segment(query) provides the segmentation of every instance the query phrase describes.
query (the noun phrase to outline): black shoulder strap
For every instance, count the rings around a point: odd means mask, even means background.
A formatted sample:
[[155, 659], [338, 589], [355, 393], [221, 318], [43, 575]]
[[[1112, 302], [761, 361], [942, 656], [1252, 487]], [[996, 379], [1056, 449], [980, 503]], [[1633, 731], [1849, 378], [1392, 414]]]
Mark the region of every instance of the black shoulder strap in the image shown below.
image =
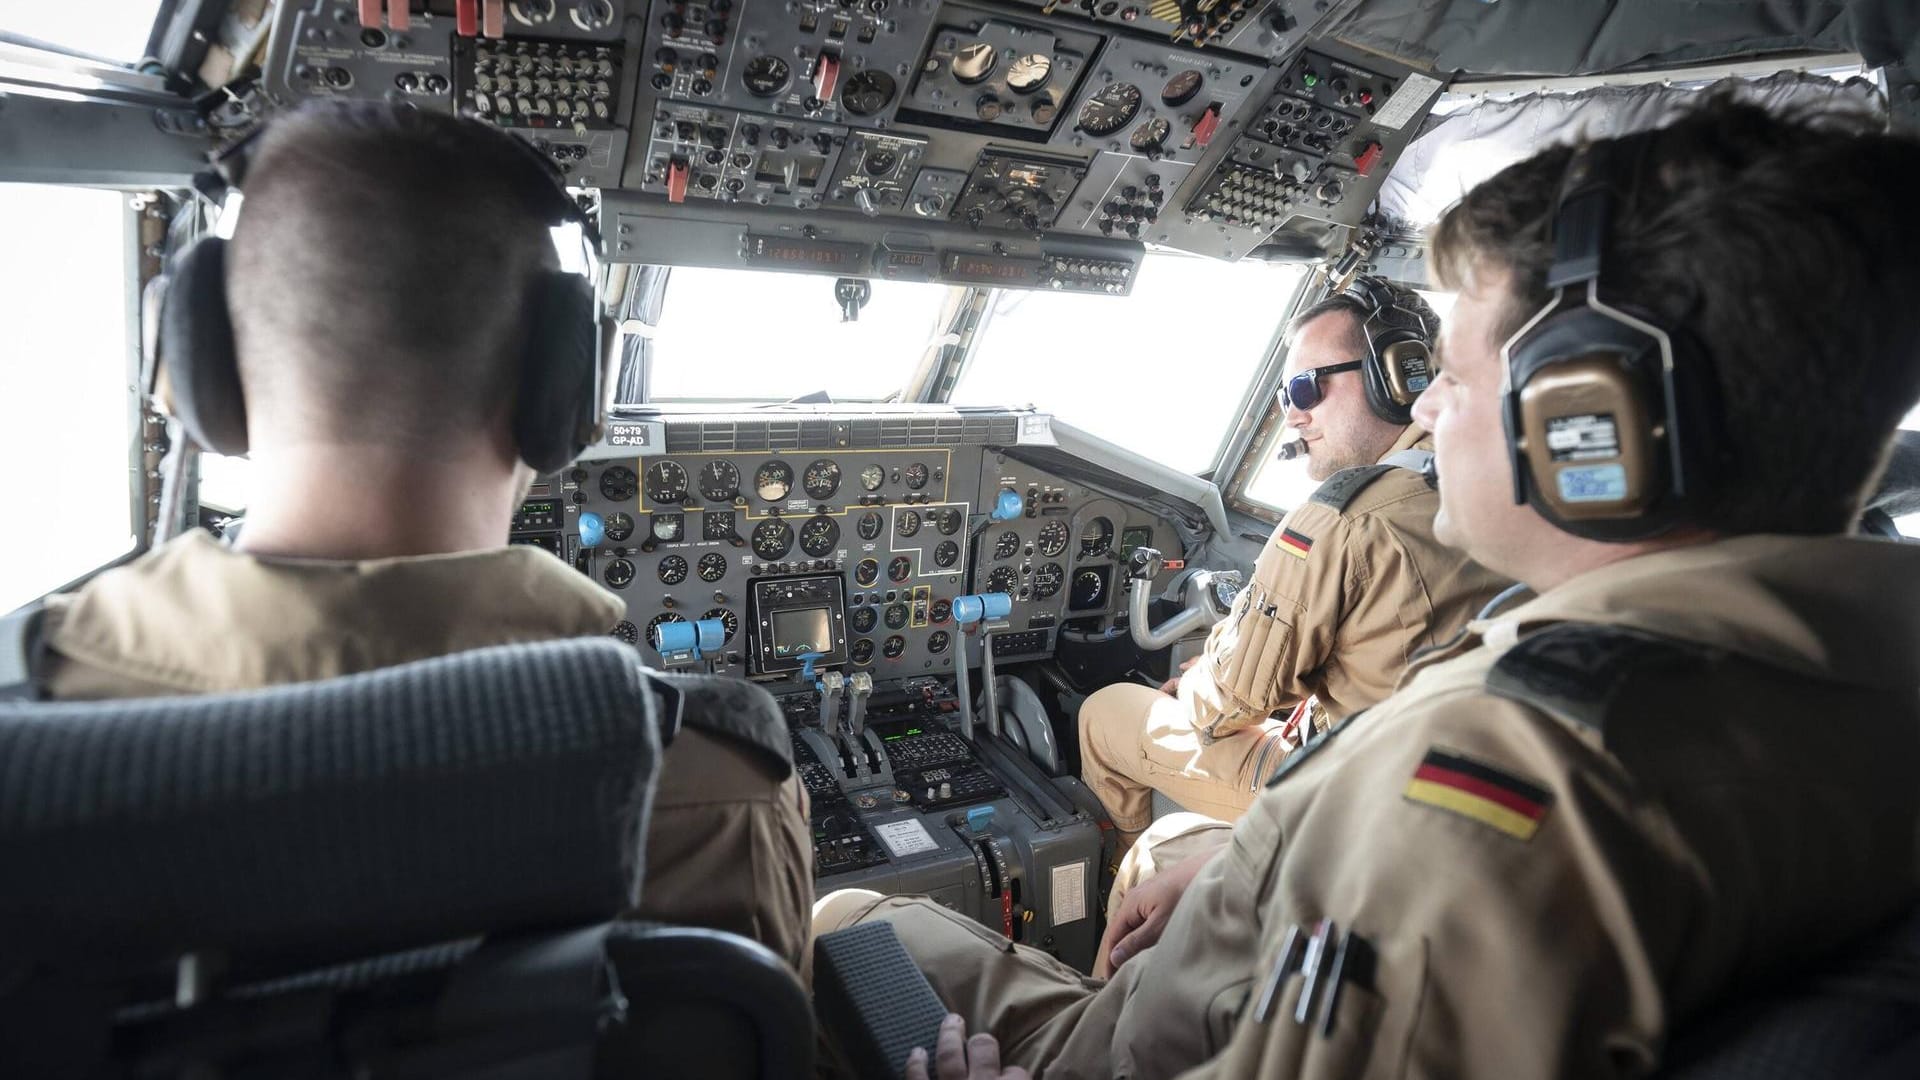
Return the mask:
[[45, 610], [44, 601], [36, 601], [0, 618], [0, 701], [31, 701], [44, 699], [42, 629]]
[[1350, 504], [1365, 488], [1384, 475], [1397, 467], [1391, 464], [1376, 464], [1347, 469], [1336, 473], [1321, 484], [1311, 497], [1312, 501], [1326, 505], [1337, 511], [1344, 512]]
[[1578, 623], [1558, 623], [1525, 637], [1501, 656], [1488, 673], [1484, 687], [1491, 694], [1524, 703], [1582, 726], [1601, 732], [1628, 676], [1642, 678], [1700, 666], [1712, 653], [1707, 647], [1626, 627]]
[[693, 728], [768, 755], [785, 776], [792, 771], [792, 747], [784, 715], [772, 697], [764, 689], [746, 681], [709, 675], [698, 675], [652, 671], [648, 674], [655, 683], [680, 694], [680, 726]]

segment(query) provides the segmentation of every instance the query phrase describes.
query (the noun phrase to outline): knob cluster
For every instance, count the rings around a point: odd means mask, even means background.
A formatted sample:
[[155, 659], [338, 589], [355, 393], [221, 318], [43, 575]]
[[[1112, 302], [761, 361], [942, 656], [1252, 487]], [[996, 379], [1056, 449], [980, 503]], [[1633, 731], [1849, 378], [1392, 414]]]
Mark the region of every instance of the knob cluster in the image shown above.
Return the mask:
[[1103, 235], [1112, 235], [1116, 230], [1123, 231], [1129, 238], [1138, 238], [1144, 226], [1156, 223], [1165, 198], [1161, 180], [1157, 173], [1148, 175], [1143, 185], [1127, 185], [1103, 204], [1097, 224]]
[[1284, 222], [1292, 213], [1294, 184], [1269, 172], [1251, 169], [1230, 162], [1218, 187], [1204, 198], [1195, 211], [1205, 219], [1229, 224], [1273, 228]]
[[[1050, 287], [1059, 291], [1068, 289], [1122, 294], [1126, 292], [1133, 267], [1125, 261], [1080, 258], [1054, 255], [1048, 256], [1040, 277]], [[1030, 504], [1041, 501], [1053, 501], [1051, 494], [1030, 500]]]
[[474, 43], [473, 81], [467, 97], [474, 112], [519, 126], [604, 126], [612, 121], [614, 94], [618, 83], [616, 54], [611, 46], [579, 43], [478, 40]]

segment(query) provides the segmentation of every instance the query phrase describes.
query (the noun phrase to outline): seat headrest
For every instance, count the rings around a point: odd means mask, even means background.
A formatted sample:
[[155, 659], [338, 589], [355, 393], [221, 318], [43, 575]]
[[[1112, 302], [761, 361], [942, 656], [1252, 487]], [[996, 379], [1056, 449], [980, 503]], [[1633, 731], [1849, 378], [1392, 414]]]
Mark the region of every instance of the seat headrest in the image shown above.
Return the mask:
[[282, 971], [491, 931], [601, 921], [638, 902], [643, 843], [660, 745], [651, 681], [632, 650], [608, 638], [490, 648], [322, 682], [203, 697], [0, 706], [0, 958], [107, 980], [165, 969], [189, 951], [221, 955], [234, 975]]

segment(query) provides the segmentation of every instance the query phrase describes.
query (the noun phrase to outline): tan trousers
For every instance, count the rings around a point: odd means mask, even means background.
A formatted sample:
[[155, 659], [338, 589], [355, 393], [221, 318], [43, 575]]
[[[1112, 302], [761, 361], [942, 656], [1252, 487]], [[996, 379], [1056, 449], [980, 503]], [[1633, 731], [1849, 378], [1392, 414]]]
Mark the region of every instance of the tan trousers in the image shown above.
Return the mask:
[[1209, 743], [1195, 726], [1189, 712], [1179, 699], [1142, 684], [1120, 683], [1097, 690], [1081, 706], [1078, 723], [1083, 779], [1112, 816], [1124, 853], [1152, 822], [1152, 792], [1159, 789], [1185, 809], [1227, 823], [1238, 819], [1253, 802], [1261, 782], [1271, 775], [1292, 744], [1281, 734], [1285, 719], [1271, 719]]
[[1110, 917], [1130, 890], [1146, 882], [1163, 870], [1200, 855], [1218, 852], [1230, 843], [1233, 825], [1195, 813], [1185, 812], [1166, 815], [1156, 820], [1141, 834], [1121, 862], [1106, 903], [1106, 911]]

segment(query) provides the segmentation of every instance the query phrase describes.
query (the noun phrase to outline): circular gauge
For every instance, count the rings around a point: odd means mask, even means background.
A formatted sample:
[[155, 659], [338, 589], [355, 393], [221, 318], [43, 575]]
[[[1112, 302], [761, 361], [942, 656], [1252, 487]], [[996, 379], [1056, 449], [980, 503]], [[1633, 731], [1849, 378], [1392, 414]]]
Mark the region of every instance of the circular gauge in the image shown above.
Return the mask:
[[890, 629], [898, 630], [906, 627], [910, 616], [909, 607], [903, 603], [896, 603], [887, 606], [884, 615], [886, 625]]
[[959, 547], [957, 543], [949, 540], [939, 543], [934, 550], [934, 562], [941, 568], [952, 568], [958, 560], [959, 554]]
[[921, 518], [917, 511], [907, 510], [900, 514], [896, 521], [896, 532], [903, 537], [911, 537], [917, 534], [921, 526]]
[[611, 630], [611, 635], [630, 645], [638, 645], [641, 630], [631, 621], [623, 620]]
[[861, 607], [854, 610], [851, 620], [854, 630], [858, 633], [864, 634], [873, 630], [877, 622], [878, 617], [877, 610], [872, 607]]
[[1009, 89], [1016, 93], [1030, 93], [1038, 89], [1046, 83], [1051, 73], [1052, 58], [1044, 54], [1036, 53], [1019, 56], [1012, 61], [1007, 72], [1006, 81]]
[[899, 162], [899, 156], [894, 151], [877, 148], [870, 148], [862, 160], [861, 169], [870, 176], [885, 176], [892, 172]]
[[793, 471], [784, 461], [770, 460], [759, 467], [754, 478], [755, 490], [758, 497], [765, 501], [773, 502], [785, 499], [791, 488], [793, 480]]
[[823, 557], [831, 553], [838, 541], [840, 533], [838, 525], [832, 518], [822, 515], [810, 519], [801, 527], [799, 543], [803, 551], [815, 557]]
[[663, 612], [652, 619], [647, 625], [645, 635], [647, 642], [655, 651], [659, 651], [659, 628], [665, 624], [686, 622], [685, 616], [672, 612]]
[[903, 474], [906, 483], [909, 488], [916, 490], [924, 488], [929, 478], [929, 471], [927, 466], [918, 462], [910, 464], [904, 469]]
[[686, 559], [677, 555], [669, 555], [660, 560], [657, 570], [657, 577], [660, 582], [667, 585], [675, 585], [685, 580], [690, 566]]
[[632, 499], [637, 495], [639, 488], [638, 478], [633, 470], [624, 466], [612, 466], [602, 473], [599, 483], [600, 493], [607, 499], [616, 502], [624, 502]]
[[650, 519], [650, 532], [655, 539], [662, 542], [671, 543], [680, 538], [684, 525], [684, 520], [681, 514], [668, 514], [666, 515], [653, 515]]
[[1155, 117], [1140, 125], [1131, 135], [1130, 144], [1135, 151], [1149, 153], [1162, 149], [1171, 129], [1169, 121], [1164, 118]]
[[863, 665], [871, 663], [875, 648], [873, 641], [866, 639], [862, 639], [854, 642], [851, 648], [851, 660], [858, 665]]
[[905, 640], [899, 635], [891, 635], [883, 642], [882, 653], [888, 659], [897, 659], [903, 654], [905, 647]]
[[877, 582], [879, 575], [879, 563], [875, 560], [870, 558], [861, 560], [857, 565], [855, 571], [855, 577], [856, 583], [864, 587], [873, 585]]
[[1037, 538], [1037, 547], [1040, 553], [1048, 557], [1056, 557], [1066, 549], [1070, 536], [1068, 526], [1063, 521], [1053, 521], [1044, 526], [1040, 531]]
[[992, 592], [1011, 593], [1013, 588], [1013, 571], [1011, 567], [1002, 566], [994, 569], [990, 574], [987, 581], [986, 591]]
[[883, 518], [878, 512], [870, 511], [863, 515], [857, 524], [857, 531], [860, 537], [866, 540], [872, 540], [878, 537], [884, 526]]
[[648, 500], [655, 504], [678, 504], [686, 499], [688, 488], [688, 478], [684, 468], [674, 461], [660, 461], [649, 467], [645, 475], [645, 490]]
[[1114, 533], [1113, 526], [1110, 520], [1104, 517], [1096, 517], [1089, 522], [1081, 540], [1080, 553], [1083, 558], [1102, 555], [1109, 552]]
[[603, 579], [608, 586], [617, 589], [623, 589], [633, 581], [636, 571], [633, 563], [626, 559], [616, 559], [609, 563], [604, 572]]
[[634, 519], [626, 513], [616, 512], [606, 516], [604, 523], [604, 535], [606, 539], [615, 543], [624, 542], [632, 536], [635, 526]]
[[994, 554], [995, 559], [1005, 559], [1013, 557], [1019, 551], [1021, 544], [1020, 536], [1016, 531], [1008, 530], [999, 535], [995, 545]]
[[809, 497], [819, 501], [826, 501], [834, 495], [840, 485], [842, 474], [840, 466], [832, 460], [823, 459], [815, 461], [808, 465], [803, 475], [803, 488]]
[[870, 464], [861, 470], [859, 477], [862, 487], [869, 492], [876, 491], [885, 482], [886, 470], [878, 464]]
[[718, 553], [709, 553], [700, 557], [697, 566], [697, 572], [701, 580], [710, 583], [717, 582], [725, 576], [728, 566], [726, 558]]
[[870, 116], [883, 110], [891, 103], [896, 93], [897, 85], [891, 76], [879, 70], [867, 69], [853, 75], [847, 82], [842, 91], [842, 104], [849, 113], [856, 116]]
[[1105, 578], [1098, 570], [1086, 569], [1075, 575], [1070, 596], [1070, 607], [1077, 610], [1090, 608], [1099, 605], [1105, 591]]
[[944, 624], [951, 616], [952, 605], [950, 601], [945, 599], [938, 599], [932, 604], [929, 615], [930, 621], [935, 624]]
[[929, 512], [930, 517], [941, 534], [951, 536], [958, 532], [964, 523], [963, 516], [959, 510], [952, 508], [944, 508]]
[[976, 41], [961, 47], [954, 56], [951, 66], [954, 77], [962, 83], [973, 84], [983, 81], [996, 67], [997, 55], [993, 45]]
[[722, 622], [724, 629], [724, 635], [723, 644], [732, 642], [738, 629], [738, 618], [732, 611], [722, 608], [715, 608], [708, 611], [701, 616], [702, 621], [717, 619]]
[[944, 631], [935, 631], [928, 638], [926, 646], [930, 654], [938, 655], [945, 652], [950, 643], [950, 635]]
[[780, 58], [768, 54], [755, 57], [747, 63], [742, 73], [742, 81], [747, 91], [757, 97], [768, 98], [776, 96], [787, 87], [791, 76], [791, 66]]
[[1161, 94], [1162, 101], [1167, 105], [1177, 107], [1185, 104], [1193, 98], [1201, 88], [1203, 80], [1200, 71], [1190, 69], [1181, 72], [1169, 79], [1162, 89]]
[[1077, 128], [1096, 136], [1112, 135], [1130, 122], [1138, 112], [1142, 99], [1141, 90], [1132, 83], [1110, 83], [1097, 92], [1083, 105], [1077, 120]]
[[725, 460], [715, 460], [707, 463], [699, 473], [699, 489], [702, 497], [715, 502], [730, 502], [737, 496], [740, 479], [739, 471], [735, 465]]
[[792, 547], [793, 529], [782, 519], [770, 519], [760, 523], [752, 533], [751, 546], [753, 553], [765, 561], [775, 561], [786, 555]]
[[1057, 594], [1064, 583], [1064, 568], [1058, 562], [1048, 562], [1036, 570], [1033, 581], [1034, 596], [1038, 599], [1047, 599]]
[[912, 563], [909, 557], [903, 555], [894, 557], [890, 562], [888, 568], [888, 578], [897, 583], [907, 581], [912, 575]]

